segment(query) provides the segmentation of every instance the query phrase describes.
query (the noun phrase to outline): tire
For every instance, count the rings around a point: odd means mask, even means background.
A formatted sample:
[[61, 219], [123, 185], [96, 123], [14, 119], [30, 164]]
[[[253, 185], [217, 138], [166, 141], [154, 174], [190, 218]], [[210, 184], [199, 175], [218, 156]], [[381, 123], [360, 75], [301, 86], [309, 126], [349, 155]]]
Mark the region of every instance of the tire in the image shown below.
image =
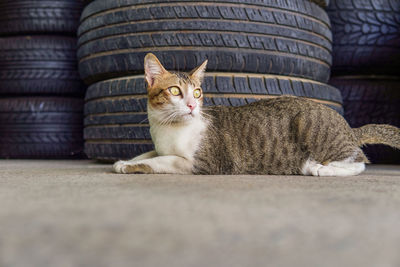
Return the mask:
[[150, 141], [142, 144], [138, 142], [132, 143], [127, 142], [127, 143], [117, 141], [109, 142], [102, 143], [101, 141], [92, 141], [88, 142], [85, 142], [85, 153], [89, 158], [103, 161], [112, 162], [122, 159], [130, 159], [137, 155], [139, 155], [154, 149], [154, 145]]
[[199, 65], [208, 57], [208, 71], [263, 73], [296, 76], [326, 82], [329, 78], [331, 62], [331, 34], [329, 20], [325, 11], [318, 6], [306, 0], [299, 0], [293, 5], [281, 1], [233, 0], [209, 1], [198, 2], [190, 1], [171, 2], [164, 0], [149, 0], [145, 1], [129, 0], [119, 3], [109, 0], [94, 2], [84, 9], [78, 33], [78, 57], [81, 77], [89, 84], [105, 79], [143, 73], [143, 58], [148, 51], [156, 54], [167, 69], [188, 71]]
[[0, 158], [83, 158], [82, 114], [83, 106], [83, 101], [77, 98], [37, 97], [17, 97], [13, 98], [1, 98], [0, 101], [0, 134]]
[[[146, 112], [147, 98], [143, 75], [134, 76], [112, 79], [96, 83], [89, 87], [86, 96], [84, 125], [85, 151], [89, 158], [107, 160], [128, 159], [147, 151], [153, 149]], [[335, 88], [318, 82], [290, 77], [272, 75], [225, 73], [207, 73], [205, 79], [203, 88], [205, 92], [205, 105], [218, 105], [239, 106], [265, 98], [275, 97], [279, 95], [288, 94], [311, 98], [317, 102], [324, 103], [342, 113], [340, 92]]]
[[92, 2], [96, 0], [81, 0], [81, 2], [82, 2], [84, 6], [88, 5]]
[[[344, 116], [352, 127], [359, 127], [363, 125], [372, 123], [381, 124], [389, 124], [400, 127], [400, 79], [394, 77], [390, 79], [387, 77], [380, 78], [363, 76], [355, 77], [344, 77], [331, 78], [330, 83], [341, 91], [343, 98]], [[364, 151], [372, 163], [385, 163], [400, 164], [400, 151], [385, 146], [375, 145], [366, 147]]]
[[4, 1], [0, 5], [0, 35], [8, 35], [35, 34], [39, 33], [68, 34], [75, 36], [79, 23], [79, 19], [84, 5], [79, 0], [42, 0], [38, 1], [24, 0], [15, 0], [13, 1]]
[[0, 39], [0, 95], [16, 95], [27, 94], [31, 95], [44, 94], [58, 94], [76, 96], [83, 96], [85, 91], [85, 86], [80, 78], [77, 70], [76, 51], [76, 38], [71, 37], [49, 36], [21, 36], [19, 37], [8, 37]]
[[383, 145], [370, 145], [372, 146], [367, 146], [363, 148], [363, 150], [367, 157], [372, 163], [379, 164], [400, 164], [400, 154], [399, 150], [394, 149], [390, 147]]
[[332, 73], [335, 75], [349, 75], [372, 74], [395, 75], [400, 74], [400, 1], [394, 0], [382, 0], [378, 1], [370, 0], [332, 0], [327, 10], [331, 20], [333, 36], [333, 60]]

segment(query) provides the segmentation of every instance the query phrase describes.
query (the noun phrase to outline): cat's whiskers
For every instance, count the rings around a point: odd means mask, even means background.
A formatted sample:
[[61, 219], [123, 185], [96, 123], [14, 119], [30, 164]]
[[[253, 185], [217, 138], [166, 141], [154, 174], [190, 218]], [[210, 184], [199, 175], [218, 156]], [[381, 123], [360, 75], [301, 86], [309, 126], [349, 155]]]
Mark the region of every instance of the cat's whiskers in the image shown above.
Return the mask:
[[168, 125], [171, 118], [175, 116], [174, 113], [175, 113], [173, 109], [171, 108], [166, 107], [161, 110], [150, 110], [148, 111], [148, 115], [149, 121], [151, 120], [156, 122], [161, 126]]
[[167, 116], [163, 116], [161, 120], [160, 119], [159, 123], [161, 126], [165, 126], [169, 124], [169, 121], [174, 114], [172, 113], [168, 114]]
[[178, 116], [176, 113], [171, 113], [167, 118], [165, 121], [165, 125], [168, 126], [172, 124]]
[[141, 124], [149, 120], [147, 119], [149, 118], [147, 118], [143, 119], [143, 120], [138, 123]]
[[200, 110], [200, 114], [201, 118], [207, 122], [208, 123], [212, 122], [212, 121], [214, 118], [214, 116], [208, 113], [203, 111], [204, 110]]
[[[172, 124], [176, 119], [179, 115], [179, 113], [177, 113], [176, 109], [172, 108], [165, 108], [162, 112], [162, 117], [159, 123], [162, 126], [167, 126]], [[157, 117], [161, 117], [159, 116], [154, 116]]]
[[212, 122], [214, 120], [214, 116], [210, 114], [205, 112], [201, 109], [200, 112], [201, 119], [206, 122], [208, 128], [211, 132], [215, 133], [218, 131]]
[[200, 110], [200, 114], [204, 119], [208, 121], [213, 119], [215, 117], [211, 115], [212, 114], [207, 113], [202, 110]]

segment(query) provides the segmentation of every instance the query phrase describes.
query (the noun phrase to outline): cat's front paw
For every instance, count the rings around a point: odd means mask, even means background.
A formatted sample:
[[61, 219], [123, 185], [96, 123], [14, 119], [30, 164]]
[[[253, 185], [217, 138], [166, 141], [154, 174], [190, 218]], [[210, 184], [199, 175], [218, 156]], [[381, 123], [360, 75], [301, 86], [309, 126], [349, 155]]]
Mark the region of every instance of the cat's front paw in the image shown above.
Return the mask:
[[113, 166], [114, 171], [117, 173], [129, 174], [133, 173], [140, 174], [150, 174], [155, 172], [153, 170], [149, 165], [145, 164], [138, 164], [127, 161], [117, 161]]
[[122, 169], [124, 166], [125, 165], [129, 162], [125, 161], [120, 160], [122, 161], [118, 161], [113, 164], [113, 169], [115, 173], [123, 173], [122, 170]]

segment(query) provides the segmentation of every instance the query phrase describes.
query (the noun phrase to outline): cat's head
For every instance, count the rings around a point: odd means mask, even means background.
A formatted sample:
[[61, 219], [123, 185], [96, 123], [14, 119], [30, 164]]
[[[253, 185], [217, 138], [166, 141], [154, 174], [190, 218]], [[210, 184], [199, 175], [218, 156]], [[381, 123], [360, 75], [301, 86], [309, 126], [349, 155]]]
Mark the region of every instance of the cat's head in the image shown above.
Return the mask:
[[153, 121], [155, 120], [162, 124], [187, 122], [200, 117], [203, 100], [203, 93], [201, 85], [207, 63], [207, 59], [198, 67], [188, 73], [167, 71], [162, 65], [154, 54], [148, 53], [144, 59], [145, 75], [147, 84], [148, 100], [148, 109], [149, 119], [151, 116]]

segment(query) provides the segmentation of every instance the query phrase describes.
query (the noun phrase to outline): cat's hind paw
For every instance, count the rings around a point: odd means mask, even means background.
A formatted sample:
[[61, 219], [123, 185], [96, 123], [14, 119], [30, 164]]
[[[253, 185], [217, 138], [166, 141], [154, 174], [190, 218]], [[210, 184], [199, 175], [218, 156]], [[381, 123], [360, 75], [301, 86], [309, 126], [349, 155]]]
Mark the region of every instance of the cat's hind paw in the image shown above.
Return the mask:
[[119, 161], [115, 163], [114, 162], [113, 168], [116, 173], [129, 174], [150, 174], [155, 172], [153, 170], [149, 165], [145, 164], [140, 164], [134, 163], [127, 161]]
[[326, 165], [320, 164], [312, 160], [307, 160], [304, 165], [302, 169], [302, 175], [325, 176], [350, 176], [359, 174], [365, 170], [365, 164], [362, 162], [357, 162], [335, 161], [331, 162]]

